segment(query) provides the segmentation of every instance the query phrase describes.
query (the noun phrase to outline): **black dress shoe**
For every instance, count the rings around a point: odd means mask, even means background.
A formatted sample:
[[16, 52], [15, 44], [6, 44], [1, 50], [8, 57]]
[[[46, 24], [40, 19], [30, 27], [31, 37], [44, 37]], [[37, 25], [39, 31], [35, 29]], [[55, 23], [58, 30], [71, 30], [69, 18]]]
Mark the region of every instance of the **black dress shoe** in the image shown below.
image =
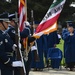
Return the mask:
[[37, 71], [37, 68], [34, 68], [33, 71]]
[[74, 69], [75, 68], [70, 68], [70, 71], [73, 71]]
[[38, 69], [38, 71], [43, 71], [43, 69]]

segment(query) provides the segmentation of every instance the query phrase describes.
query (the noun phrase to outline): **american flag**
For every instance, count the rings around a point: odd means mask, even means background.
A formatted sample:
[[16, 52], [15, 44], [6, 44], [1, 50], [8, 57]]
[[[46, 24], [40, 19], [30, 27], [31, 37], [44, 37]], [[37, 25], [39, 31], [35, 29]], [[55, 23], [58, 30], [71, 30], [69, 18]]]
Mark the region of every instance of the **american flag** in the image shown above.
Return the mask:
[[19, 27], [21, 32], [24, 28], [24, 21], [28, 18], [26, 16], [27, 12], [26, 7], [26, 0], [19, 0]]

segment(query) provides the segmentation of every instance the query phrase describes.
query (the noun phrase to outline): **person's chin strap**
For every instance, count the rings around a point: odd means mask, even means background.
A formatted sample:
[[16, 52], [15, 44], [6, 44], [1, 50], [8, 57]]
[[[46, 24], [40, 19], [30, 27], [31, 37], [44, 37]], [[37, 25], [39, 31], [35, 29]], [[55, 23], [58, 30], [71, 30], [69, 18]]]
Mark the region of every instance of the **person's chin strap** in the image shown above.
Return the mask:
[[6, 28], [3, 23], [4, 22], [1, 22], [3, 26], [5, 29], [6, 31]]

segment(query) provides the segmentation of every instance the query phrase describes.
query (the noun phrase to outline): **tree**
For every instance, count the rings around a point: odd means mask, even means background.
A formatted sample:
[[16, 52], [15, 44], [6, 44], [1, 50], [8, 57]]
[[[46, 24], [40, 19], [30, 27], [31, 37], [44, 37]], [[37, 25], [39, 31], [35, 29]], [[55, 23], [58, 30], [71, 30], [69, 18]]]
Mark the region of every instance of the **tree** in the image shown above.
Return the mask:
[[1, 6], [0, 10], [0, 14], [4, 12], [15, 13], [13, 12], [18, 11], [18, 0], [12, 0], [12, 2], [11, 3], [7, 2], [5, 1], [7, 0], [0, 0], [0, 6]]
[[[54, 0], [28, 0], [28, 5], [27, 3], [28, 7], [28, 16], [29, 20], [31, 15], [30, 14], [31, 9], [33, 9], [34, 13], [34, 20], [39, 21], [40, 22], [43, 18], [49, 8], [53, 1]], [[66, 20], [68, 20], [72, 19], [72, 17], [71, 19], [72, 15], [75, 11], [75, 9], [69, 6], [73, 1], [75, 1], [75, 0], [70, 0], [66, 0], [65, 6], [64, 7], [59, 18], [59, 21], [62, 22]]]
[[[39, 21], [40, 22], [43, 18], [49, 8], [53, 1], [54, 0], [27, 0], [27, 7], [28, 13], [27, 11], [28, 17], [29, 22], [31, 19], [31, 10], [35, 11], [34, 12], [34, 19], [35, 21]], [[73, 19], [71, 18], [73, 13], [75, 13], [75, 8], [71, 7], [68, 6], [73, 2], [75, 2], [75, 0], [66, 0], [66, 2], [62, 12], [61, 13], [60, 18], [59, 16], [59, 21], [62, 22], [66, 20], [68, 20]], [[15, 13], [13, 12], [18, 11], [18, 0], [10, 0], [13, 2], [11, 3], [5, 2], [5, 0], [0, 0], [0, 2], [1, 8], [0, 13], [2, 13], [6, 11], [10, 13]]]
[[28, 18], [32, 17], [31, 16], [30, 11], [33, 10], [34, 12], [34, 20], [39, 21], [40, 22], [46, 13], [51, 4], [53, 0], [28, 0], [28, 5], [27, 3], [28, 8], [27, 6], [28, 10]]

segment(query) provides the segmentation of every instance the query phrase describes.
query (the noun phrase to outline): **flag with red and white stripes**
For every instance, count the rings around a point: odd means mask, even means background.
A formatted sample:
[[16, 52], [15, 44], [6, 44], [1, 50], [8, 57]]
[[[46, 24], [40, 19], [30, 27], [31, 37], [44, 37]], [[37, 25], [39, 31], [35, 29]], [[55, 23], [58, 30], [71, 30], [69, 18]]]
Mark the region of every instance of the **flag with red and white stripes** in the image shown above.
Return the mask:
[[57, 21], [59, 17], [64, 5], [66, 0], [54, 0], [48, 11], [45, 16], [41, 22], [38, 26], [36, 30], [36, 32], [33, 36], [37, 38], [44, 34], [48, 34], [56, 30], [57, 30]]
[[26, 0], [19, 0], [19, 27], [21, 32], [24, 28], [24, 21], [25, 21], [27, 17], [26, 16], [27, 12], [26, 7]]

